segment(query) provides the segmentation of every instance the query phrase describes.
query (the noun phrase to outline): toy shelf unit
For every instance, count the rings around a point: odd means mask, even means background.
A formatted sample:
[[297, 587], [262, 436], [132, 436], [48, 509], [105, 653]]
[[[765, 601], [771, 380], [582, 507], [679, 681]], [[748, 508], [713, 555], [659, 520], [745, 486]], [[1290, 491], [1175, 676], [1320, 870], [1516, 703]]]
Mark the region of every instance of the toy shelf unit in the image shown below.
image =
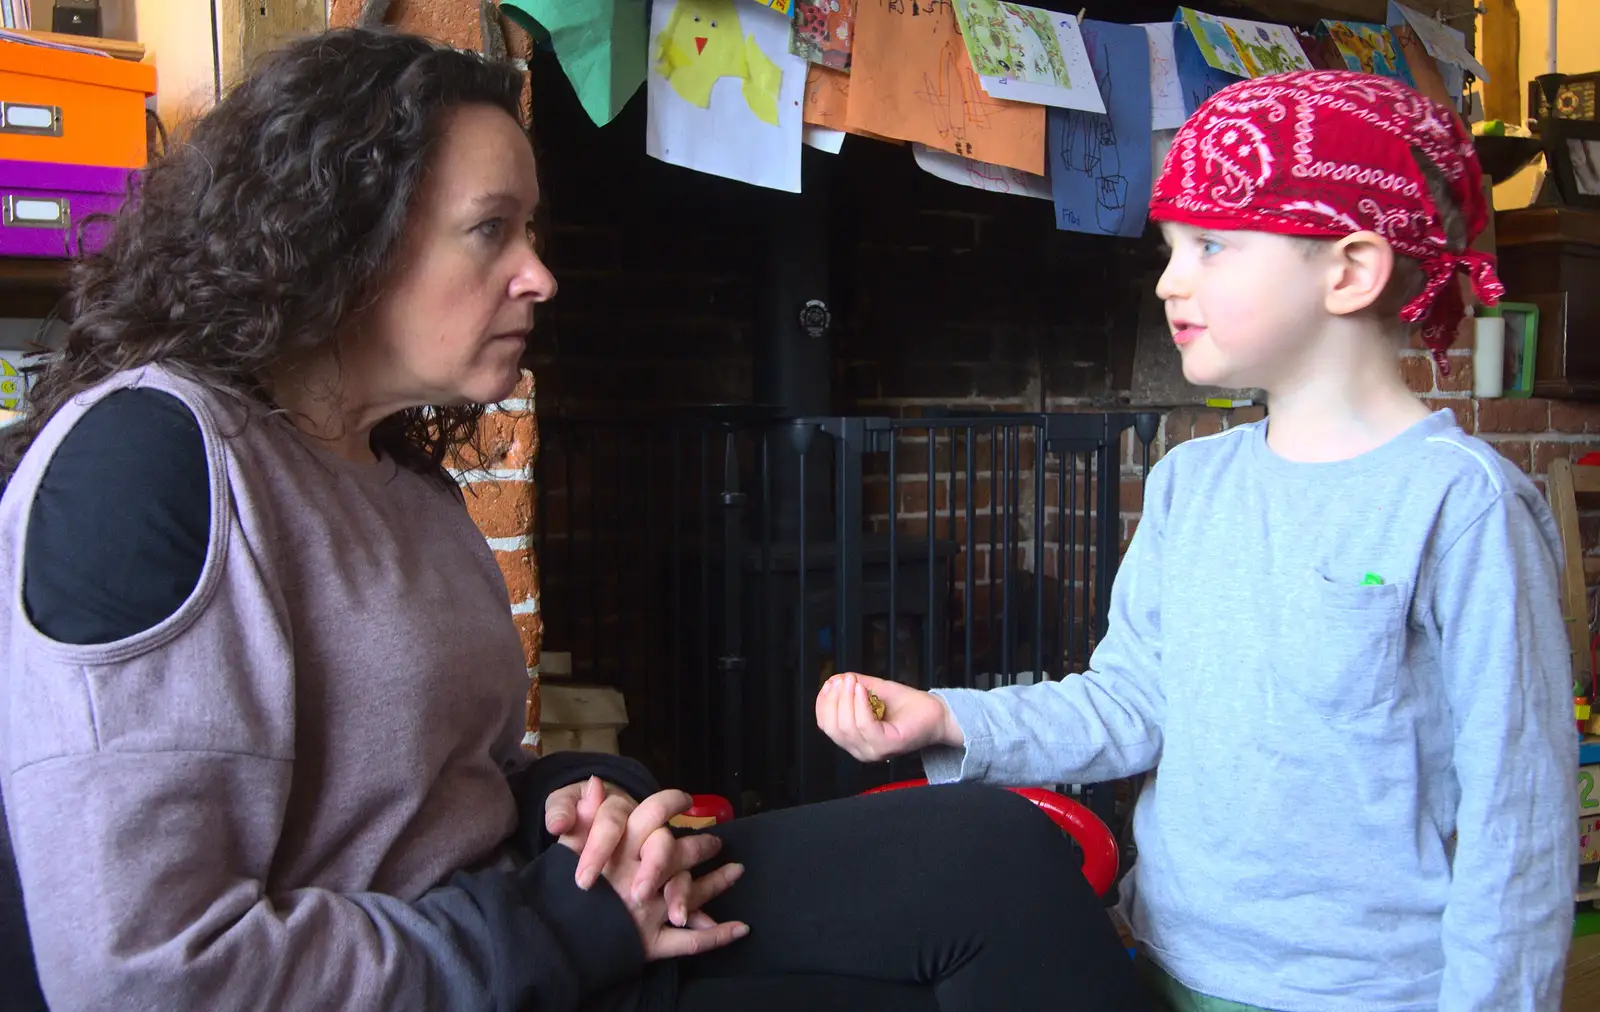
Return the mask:
[[1579, 871], [1578, 902], [1600, 903], [1600, 739], [1589, 739], [1580, 743], [1578, 792], [1579, 796]]

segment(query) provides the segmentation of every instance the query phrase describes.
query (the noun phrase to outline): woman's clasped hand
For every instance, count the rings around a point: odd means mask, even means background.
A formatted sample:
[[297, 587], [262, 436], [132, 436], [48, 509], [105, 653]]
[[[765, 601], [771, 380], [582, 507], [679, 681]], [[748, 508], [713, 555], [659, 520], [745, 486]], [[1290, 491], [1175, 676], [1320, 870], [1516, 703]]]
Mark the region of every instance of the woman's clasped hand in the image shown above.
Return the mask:
[[587, 891], [603, 878], [623, 901], [640, 932], [647, 961], [680, 957], [720, 948], [748, 934], [749, 926], [737, 921], [719, 923], [702, 910], [706, 903], [729, 889], [743, 873], [743, 865], [728, 863], [695, 878], [694, 869], [718, 855], [722, 841], [710, 834], [675, 834], [668, 822], [691, 808], [692, 798], [681, 790], [663, 790], [638, 802], [616, 786], [592, 777], [552, 793], [546, 803], [546, 830], [579, 856], [576, 883]]

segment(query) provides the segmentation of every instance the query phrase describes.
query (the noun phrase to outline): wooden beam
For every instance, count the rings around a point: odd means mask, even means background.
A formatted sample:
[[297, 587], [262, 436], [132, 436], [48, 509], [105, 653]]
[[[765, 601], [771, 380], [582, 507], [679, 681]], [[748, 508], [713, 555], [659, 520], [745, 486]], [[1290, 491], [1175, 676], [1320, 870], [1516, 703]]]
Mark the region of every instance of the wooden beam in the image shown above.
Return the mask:
[[1521, 40], [1520, 17], [1516, 0], [1484, 0], [1486, 10], [1483, 16], [1483, 40], [1479, 47], [1480, 59], [1491, 79], [1483, 85], [1484, 114], [1487, 119], [1498, 119], [1510, 123], [1523, 123], [1523, 85], [1519, 62]]
[[222, 81], [224, 89], [238, 81], [259, 56], [297, 37], [327, 29], [327, 0], [216, 0]]

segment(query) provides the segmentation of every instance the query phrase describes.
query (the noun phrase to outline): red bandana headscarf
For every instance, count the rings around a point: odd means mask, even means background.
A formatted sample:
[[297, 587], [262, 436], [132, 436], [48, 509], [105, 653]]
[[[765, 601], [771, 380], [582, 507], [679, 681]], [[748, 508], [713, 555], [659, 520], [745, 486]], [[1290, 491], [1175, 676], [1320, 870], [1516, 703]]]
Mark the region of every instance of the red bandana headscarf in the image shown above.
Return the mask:
[[1455, 275], [1466, 272], [1480, 301], [1492, 305], [1505, 295], [1491, 256], [1474, 251], [1452, 252], [1436, 205], [1413, 150], [1436, 165], [1466, 223], [1469, 243], [1481, 233], [1487, 221], [1481, 173], [1469, 132], [1453, 112], [1395, 80], [1347, 71], [1316, 70], [1266, 76], [1233, 84], [1207, 100], [1179, 130], [1154, 190], [1150, 218], [1203, 227], [1335, 239], [1368, 230], [1381, 234], [1396, 252], [1419, 261], [1428, 280], [1422, 293], [1401, 311], [1402, 320], [1423, 323], [1423, 339], [1445, 374], [1449, 369], [1445, 354], [1465, 313]]

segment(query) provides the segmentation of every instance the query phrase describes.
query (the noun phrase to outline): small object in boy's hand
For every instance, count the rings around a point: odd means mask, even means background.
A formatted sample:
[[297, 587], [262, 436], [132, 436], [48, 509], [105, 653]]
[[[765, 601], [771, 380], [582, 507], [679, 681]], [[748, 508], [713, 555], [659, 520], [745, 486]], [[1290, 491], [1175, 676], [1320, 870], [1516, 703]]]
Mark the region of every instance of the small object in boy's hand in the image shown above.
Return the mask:
[[874, 719], [881, 722], [885, 719], [886, 711], [886, 705], [881, 698], [869, 690], [868, 695], [868, 703], [873, 713]]

